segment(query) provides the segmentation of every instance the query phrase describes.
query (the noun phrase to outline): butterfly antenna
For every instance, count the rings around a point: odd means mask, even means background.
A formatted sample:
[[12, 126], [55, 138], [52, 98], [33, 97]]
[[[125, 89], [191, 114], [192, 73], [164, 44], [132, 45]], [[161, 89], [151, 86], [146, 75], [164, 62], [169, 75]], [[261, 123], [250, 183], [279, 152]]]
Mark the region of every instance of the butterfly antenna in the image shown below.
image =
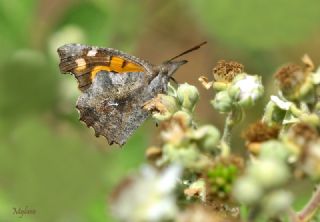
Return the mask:
[[171, 61], [181, 56], [189, 53], [200, 48], [201, 46], [207, 43], [207, 41], [205, 41], [201, 43], [183, 52], [178, 55], [173, 57], [174, 58], [172, 58], [167, 61]]

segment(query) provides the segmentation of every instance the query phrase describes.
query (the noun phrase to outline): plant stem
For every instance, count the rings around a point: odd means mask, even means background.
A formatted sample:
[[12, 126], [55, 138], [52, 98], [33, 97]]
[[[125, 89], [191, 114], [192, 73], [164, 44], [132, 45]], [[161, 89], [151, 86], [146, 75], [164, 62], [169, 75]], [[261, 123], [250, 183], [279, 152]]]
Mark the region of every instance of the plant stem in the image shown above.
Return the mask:
[[305, 221], [309, 221], [309, 220], [316, 212], [319, 209], [320, 205], [320, 187], [319, 185], [313, 195], [309, 201], [306, 205], [298, 214], [299, 221], [303, 222]]
[[231, 132], [234, 124], [233, 117], [233, 111], [229, 112], [226, 118], [223, 134], [221, 140], [221, 144], [222, 156], [227, 156], [230, 154], [231, 136]]
[[290, 208], [288, 212], [289, 220], [289, 222], [301, 222], [299, 218], [297, 213], [291, 208]]

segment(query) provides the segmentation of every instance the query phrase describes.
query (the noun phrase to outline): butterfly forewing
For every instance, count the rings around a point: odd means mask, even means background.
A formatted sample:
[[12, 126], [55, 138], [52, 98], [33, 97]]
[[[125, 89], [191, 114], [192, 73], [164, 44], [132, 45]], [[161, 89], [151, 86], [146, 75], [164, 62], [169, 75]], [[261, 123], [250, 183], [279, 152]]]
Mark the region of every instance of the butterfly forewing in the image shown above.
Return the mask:
[[58, 51], [60, 58], [60, 62], [59, 66], [62, 73], [71, 73], [77, 78], [78, 82], [78, 86], [81, 91], [85, 90], [91, 85], [92, 81], [98, 72], [103, 71], [116, 73], [121, 74], [129, 72], [151, 72], [151, 65], [144, 61], [128, 55], [117, 50], [109, 48], [104, 48], [94, 47], [78, 44], [68, 44], [59, 48]]

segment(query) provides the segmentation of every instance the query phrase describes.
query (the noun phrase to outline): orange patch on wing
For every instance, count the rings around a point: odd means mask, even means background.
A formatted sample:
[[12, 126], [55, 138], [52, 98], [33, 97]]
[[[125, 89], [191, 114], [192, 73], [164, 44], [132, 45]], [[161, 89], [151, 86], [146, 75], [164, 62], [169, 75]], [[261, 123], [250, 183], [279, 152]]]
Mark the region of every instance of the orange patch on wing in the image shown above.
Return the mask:
[[138, 65], [131, 62], [125, 60], [119, 57], [112, 57], [111, 62], [110, 60], [110, 65], [105, 65], [95, 66], [91, 71], [91, 79], [95, 79], [94, 78], [99, 71], [113, 71], [119, 73], [119, 74], [127, 72], [140, 72], [144, 71], [144, 68]]
[[95, 66], [91, 71], [91, 79], [93, 80], [98, 72], [101, 71], [111, 71], [111, 68], [108, 66]]
[[119, 73], [128, 72], [140, 72], [144, 70], [141, 66], [138, 65], [131, 62], [125, 60], [119, 57], [112, 57], [111, 61], [110, 62], [110, 66], [111, 70]]

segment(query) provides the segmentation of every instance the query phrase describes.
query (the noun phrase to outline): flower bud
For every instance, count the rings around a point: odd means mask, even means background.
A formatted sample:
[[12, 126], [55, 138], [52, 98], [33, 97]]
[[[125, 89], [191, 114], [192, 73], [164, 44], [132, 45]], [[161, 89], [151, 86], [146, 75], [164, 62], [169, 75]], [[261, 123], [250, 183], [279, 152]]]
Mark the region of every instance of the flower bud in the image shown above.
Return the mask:
[[270, 188], [278, 186], [283, 184], [288, 180], [290, 175], [289, 170], [285, 163], [281, 161], [275, 159], [271, 159], [269, 158], [267, 159], [260, 159], [251, 164], [248, 169], [248, 176], [249, 176], [253, 179], [261, 186], [265, 188]]
[[176, 88], [169, 82], [168, 84], [167, 95], [175, 97], [177, 96]]
[[233, 104], [232, 100], [229, 95], [227, 91], [221, 91], [217, 93], [214, 99], [214, 100], [211, 101], [211, 103], [215, 109], [222, 113], [230, 112], [233, 106]]
[[263, 159], [267, 158], [270, 159], [274, 159], [282, 161], [287, 161], [288, 157], [289, 159], [290, 152], [288, 148], [282, 143], [276, 140], [272, 140], [262, 143], [259, 157]]
[[191, 144], [187, 145], [187, 147], [178, 147], [171, 144], [165, 144], [163, 148], [163, 157], [161, 162], [163, 162], [178, 163], [187, 168], [192, 167], [196, 164], [200, 156], [200, 153], [196, 146]]
[[212, 199], [215, 199], [215, 197], [218, 197], [222, 199], [227, 198], [229, 198], [231, 192], [231, 188], [239, 172], [238, 166], [234, 164], [225, 162], [218, 162], [220, 163], [216, 163], [213, 167], [209, 168], [206, 175], [206, 179], [208, 192], [208, 196], [211, 196]]
[[186, 109], [186, 111], [193, 112], [195, 105], [199, 98], [199, 94], [198, 89], [194, 86], [193, 86], [186, 83], [179, 85], [179, 86], [177, 90], [177, 96], [178, 100], [182, 106], [182, 108]]
[[305, 98], [313, 91], [314, 78], [311, 74], [310, 70], [303, 69], [303, 68], [295, 64], [289, 64], [280, 68], [275, 75], [277, 85], [278, 85], [284, 97], [289, 100], [297, 100]]
[[235, 183], [233, 191], [233, 196], [241, 203], [246, 205], [250, 205], [253, 204], [259, 200], [263, 194], [263, 191], [259, 185], [253, 178], [247, 177], [243, 177], [239, 179], [238, 179]]
[[181, 123], [185, 126], [191, 126], [192, 124], [192, 117], [190, 113], [189, 112], [181, 111], [182, 110], [175, 112], [173, 116], [173, 118], [178, 119], [183, 122]]
[[155, 120], [159, 121], [163, 121], [169, 119], [173, 114], [179, 110], [179, 105], [177, 101], [174, 97], [167, 95], [163, 94], [159, 94], [154, 98], [146, 102], [143, 107], [145, 109], [152, 112], [152, 116]]
[[215, 127], [211, 125], [204, 125], [193, 131], [191, 137], [199, 141], [199, 144], [200, 148], [209, 151], [213, 151], [218, 143], [220, 138], [220, 134], [219, 130]]
[[305, 154], [305, 156], [302, 163], [302, 168], [305, 173], [314, 180], [319, 181], [320, 177], [320, 139], [309, 146]]
[[228, 90], [230, 97], [234, 100], [238, 102], [238, 104], [244, 107], [249, 107], [253, 105], [256, 100], [260, 98], [263, 94], [264, 90], [264, 88], [261, 81], [261, 77], [255, 75], [255, 76], [244, 74], [240, 74], [235, 77], [235, 78], [232, 83], [232, 84]]
[[269, 216], [275, 216], [287, 211], [291, 205], [293, 201], [293, 197], [291, 193], [287, 191], [281, 190], [277, 190], [268, 194], [263, 200], [263, 201], [262, 205], [264, 210], [263, 212]]

